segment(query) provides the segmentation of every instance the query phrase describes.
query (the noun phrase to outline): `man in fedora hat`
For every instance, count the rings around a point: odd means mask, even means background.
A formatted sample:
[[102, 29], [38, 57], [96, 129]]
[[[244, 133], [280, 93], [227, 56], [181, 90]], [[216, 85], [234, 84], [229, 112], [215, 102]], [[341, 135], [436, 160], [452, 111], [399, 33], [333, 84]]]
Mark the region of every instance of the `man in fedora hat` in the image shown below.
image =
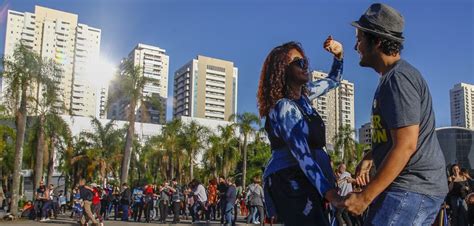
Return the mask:
[[[368, 10], [361, 16], [359, 20], [352, 23], [356, 30], [357, 39], [355, 49], [360, 55], [360, 66], [373, 68], [380, 76], [379, 84], [373, 99], [371, 120], [372, 126], [372, 150], [364, 158], [358, 166], [356, 172], [356, 180], [358, 184], [364, 187], [362, 192], [349, 194], [344, 203], [348, 211], [354, 214], [362, 214], [370, 204], [365, 225], [431, 225], [435, 218], [448, 190], [445, 172], [445, 161], [435, 133], [435, 121], [432, 100], [427, 84], [417, 69], [401, 58], [400, 54], [403, 47], [403, 33], [404, 19], [398, 11], [388, 5], [376, 3], [370, 6]], [[369, 178], [369, 171], [373, 165], [377, 171], [373, 178]]]

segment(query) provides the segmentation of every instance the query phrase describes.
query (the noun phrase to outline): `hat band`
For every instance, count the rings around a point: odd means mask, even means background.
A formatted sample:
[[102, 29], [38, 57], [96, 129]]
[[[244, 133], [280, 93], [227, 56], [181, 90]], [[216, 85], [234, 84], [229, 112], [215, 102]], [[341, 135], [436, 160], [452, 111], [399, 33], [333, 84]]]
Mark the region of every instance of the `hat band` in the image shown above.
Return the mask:
[[390, 31], [381, 26], [380, 26], [369, 21], [365, 16], [361, 16], [359, 20], [360, 23], [363, 24], [363, 27], [366, 28], [373, 30], [382, 32], [398, 38], [403, 39], [402, 34], [402, 32], [400, 32]]

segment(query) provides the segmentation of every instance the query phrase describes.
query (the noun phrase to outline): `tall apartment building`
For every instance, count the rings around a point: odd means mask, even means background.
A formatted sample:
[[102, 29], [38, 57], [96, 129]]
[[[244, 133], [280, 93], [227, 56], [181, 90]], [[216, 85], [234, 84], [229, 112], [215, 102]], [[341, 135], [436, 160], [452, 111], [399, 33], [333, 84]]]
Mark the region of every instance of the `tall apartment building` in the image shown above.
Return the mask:
[[[325, 94], [325, 95], [313, 100], [313, 106], [318, 112], [324, 121], [326, 126], [326, 140], [327, 144], [334, 144], [333, 139], [338, 132], [340, 128], [346, 125], [355, 130], [354, 90], [354, 84], [346, 80], [342, 80], [340, 86]], [[312, 79], [315, 80], [325, 78], [328, 74], [318, 71], [312, 71]]]
[[[138, 108], [136, 114], [136, 121], [140, 122], [164, 124], [166, 121], [166, 113], [168, 93], [169, 58], [165, 50], [155, 46], [147, 45], [139, 43], [128, 55], [128, 59], [133, 61], [134, 65], [140, 67], [143, 74], [143, 76], [153, 79], [153, 82], [149, 82], [144, 86], [143, 95], [153, 99], [156, 98], [161, 102], [161, 112], [159, 108], [153, 106], [148, 102], [141, 103], [145, 105]], [[121, 99], [112, 105], [110, 110], [108, 113], [108, 118], [113, 118], [121, 120], [128, 120], [128, 111], [129, 104], [126, 97]], [[141, 111], [145, 108], [144, 112]]]
[[173, 117], [184, 116], [228, 121], [230, 115], [237, 113], [238, 68], [234, 67], [234, 63], [229, 61], [198, 55], [197, 58], [192, 60], [180, 68], [175, 72], [174, 83], [174, 94]]
[[366, 144], [370, 146], [371, 146], [372, 140], [372, 127], [371, 122], [367, 123], [366, 123], [361, 126], [358, 131], [358, 135], [359, 143], [362, 144]]
[[474, 128], [474, 85], [470, 84], [463, 83], [459, 83], [454, 86], [450, 91], [450, 98], [451, 120], [451, 126], [457, 126], [471, 129], [472, 131]]
[[[105, 107], [105, 102], [102, 106], [99, 100], [107, 98], [100, 96], [102, 92], [100, 90], [105, 87], [99, 87], [91, 82], [88, 78], [101, 75], [88, 75], [91, 62], [96, 62], [99, 58], [101, 34], [101, 30], [84, 24], [78, 23], [78, 15], [47, 8], [39, 6], [35, 6], [35, 13], [24, 12], [24, 13], [11, 10], [8, 11], [4, 56], [11, 56], [18, 44], [22, 43], [30, 49], [37, 53], [43, 58], [48, 58], [53, 59], [61, 66], [63, 74], [60, 79], [59, 87], [61, 96], [60, 99], [72, 115], [93, 116], [104, 116], [104, 112], [99, 109]], [[8, 85], [8, 81], [2, 81], [2, 90]]]

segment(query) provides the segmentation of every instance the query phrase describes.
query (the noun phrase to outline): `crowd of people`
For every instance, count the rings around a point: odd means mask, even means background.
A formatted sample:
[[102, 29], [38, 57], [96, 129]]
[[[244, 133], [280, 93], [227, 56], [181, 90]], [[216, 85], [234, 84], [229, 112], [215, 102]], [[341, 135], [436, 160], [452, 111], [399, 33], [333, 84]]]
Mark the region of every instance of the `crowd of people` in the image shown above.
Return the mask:
[[244, 216], [247, 223], [259, 224], [263, 225], [265, 219], [263, 190], [260, 177], [254, 177], [253, 182], [244, 190], [240, 184], [235, 184], [233, 178], [221, 177], [209, 180], [205, 185], [196, 179], [187, 184], [182, 185], [175, 179], [158, 185], [154, 184], [139, 185], [131, 187], [125, 182], [121, 187], [106, 185], [99, 185], [95, 183], [89, 183], [82, 178], [72, 192], [72, 200], [67, 202], [62, 190], [56, 191], [53, 184], [45, 186], [42, 181], [37, 191], [33, 202], [29, 201], [23, 206], [22, 216], [42, 222], [49, 222], [52, 217], [56, 218], [60, 214], [66, 215], [66, 210], [68, 216], [83, 225], [90, 223], [98, 225], [110, 220], [132, 221], [137, 222], [178, 223], [183, 219], [190, 220], [194, 223], [216, 221], [226, 225], [235, 225], [238, 216]]
[[[238, 182], [234, 183], [233, 179], [220, 177], [210, 180], [205, 184], [193, 179], [189, 184], [180, 185], [176, 179], [166, 181], [160, 185], [152, 184], [130, 187], [125, 182], [120, 188], [109, 185], [101, 186], [95, 183], [87, 183], [83, 178], [73, 190], [72, 201], [68, 200], [63, 191], [56, 188], [51, 184], [46, 186], [41, 182], [33, 201], [25, 202], [21, 216], [42, 222], [47, 222], [61, 214], [74, 219], [84, 225], [88, 222], [98, 224], [111, 220], [132, 221], [136, 222], [177, 223], [184, 219], [194, 222], [219, 222], [226, 225], [235, 225], [237, 216], [241, 216], [247, 224], [262, 224], [272, 221], [266, 217], [266, 204], [260, 175], [252, 178], [252, 182], [245, 190]], [[468, 171], [455, 164], [450, 167], [450, 171], [448, 176], [449, 192], [436, 220], [450, 222], [450, 225], [474, 225], [474, 182]], [[334, 173], [338, 195], [345, 196], [353, 192], [358, 192], [362, 189], [357, 185], [353, 174], [347, 171], [345, 164], [341, 163], [336, 168]], [[365, 213], [359, 216], [352, 215], [346, 209], [338, 208], [333, 212], [327, 212], [328, 215], [332, 215], [339, 225], [363, 225]], [[280, 222], [277, 218], [274, 222]]]

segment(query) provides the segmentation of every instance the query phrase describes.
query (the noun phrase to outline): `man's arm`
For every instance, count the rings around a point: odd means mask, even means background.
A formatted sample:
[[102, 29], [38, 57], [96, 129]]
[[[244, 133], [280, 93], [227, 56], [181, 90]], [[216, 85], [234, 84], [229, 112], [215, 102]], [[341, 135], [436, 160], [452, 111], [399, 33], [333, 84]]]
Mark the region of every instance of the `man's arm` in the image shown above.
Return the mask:
[[402, 171], [412, 156], [416, 151], [419, 132], [419, 125], [408, 126], [391, 130], [391, 134], [394, 145], [387, 155], [379, 168], [375, 176], [372, 180], [361, 193], [354, 193], [349, 195], [345, 203], [349, 212], [356, 214], [361, 214], [373, 200], [391, 184]]

